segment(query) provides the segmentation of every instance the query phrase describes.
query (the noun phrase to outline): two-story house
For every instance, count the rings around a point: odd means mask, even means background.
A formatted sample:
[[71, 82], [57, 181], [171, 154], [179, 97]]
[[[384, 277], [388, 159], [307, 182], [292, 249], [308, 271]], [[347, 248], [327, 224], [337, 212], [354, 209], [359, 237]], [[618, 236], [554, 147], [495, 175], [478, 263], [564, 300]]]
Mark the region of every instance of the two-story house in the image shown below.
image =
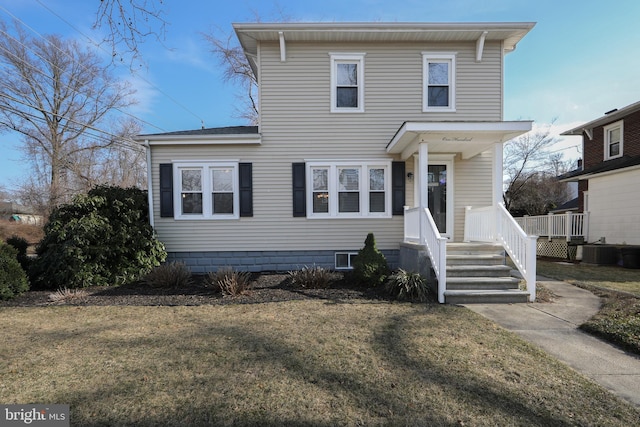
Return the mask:
[[[441, 302], [455, 290], [445, 287], [447, 251], [445, 247], [465, 240], [498, 243], [506, 226], [497, 223], [502, 214], [496, 212], [502, 199], [502, 143], [532, 129], [530, 121], [503, 121], [505, 57], [532, 28], [533, 23], [245, 23], [233, 27], [259, 84], [259, 126], [204, 129], [138, 136], [148, 149], [150, 211], [153, 225], [172, 259], [184, 261], [196, 274], [227, 266], [252, 271], [286, 271], [313, 264], [334, 269], [348, 269], [369, 232], [374, 232], [378, 247], [393, 267], [422, 263], [415, 258], [424, 255], [436, 274]], [[520, 259], [522, 270], [535, 274], [535, 254], [532, 266]]]
[[579, 212], [589, 212], [587, 242], [605, 241], [606, 243], [640, 245], [640, 101], [626, 107], [608, 112], [601, 117], [565, 132], [561, 135], [578, 135], [583, 137], [582, 149], [583, 155], [582, 167], [561, 176], [560, 179], [567, 182], [578, 182]]

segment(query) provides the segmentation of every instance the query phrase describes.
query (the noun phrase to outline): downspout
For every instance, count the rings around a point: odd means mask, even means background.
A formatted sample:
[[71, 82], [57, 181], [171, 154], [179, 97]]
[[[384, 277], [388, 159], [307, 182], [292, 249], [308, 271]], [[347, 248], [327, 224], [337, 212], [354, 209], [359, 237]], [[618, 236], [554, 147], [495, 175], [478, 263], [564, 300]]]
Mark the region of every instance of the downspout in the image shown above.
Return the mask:
[[151, 150], [148, 139], [144, 143], [146, 153], [147, 175], [148, 204], [149, 218], [149, 222], [152, 228], [154, 228], [154, 213], [153, 206], [152, 177], [151, 154]]

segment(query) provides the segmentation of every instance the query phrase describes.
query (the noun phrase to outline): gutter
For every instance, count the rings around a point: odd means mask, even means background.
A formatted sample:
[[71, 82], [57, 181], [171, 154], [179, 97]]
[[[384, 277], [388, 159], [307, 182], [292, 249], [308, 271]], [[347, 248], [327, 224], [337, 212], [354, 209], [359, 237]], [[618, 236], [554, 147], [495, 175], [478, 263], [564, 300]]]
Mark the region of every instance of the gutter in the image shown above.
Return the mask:
[[147, 175], [148, 204], [149, 218], [149, 222], [152, 228], [154, 228], [154, 214], [153, 205], [152, 178], [151, 155], [151, 148], [148, 140], [145, 140], [143, 145], [144, 145], [146, 153]]

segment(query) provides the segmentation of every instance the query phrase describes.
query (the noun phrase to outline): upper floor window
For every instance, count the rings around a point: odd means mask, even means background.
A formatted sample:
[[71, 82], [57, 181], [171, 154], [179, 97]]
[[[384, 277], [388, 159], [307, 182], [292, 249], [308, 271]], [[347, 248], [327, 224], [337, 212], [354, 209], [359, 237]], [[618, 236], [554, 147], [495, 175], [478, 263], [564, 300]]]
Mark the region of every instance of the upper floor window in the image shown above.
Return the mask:
[[196, 219], [200, 218], [215, 219], [234, 219], [239, 217], [238, 162], [201, 163], [197, 162], [174, 163], [174, 188], [178, 189], [174, 202], [175, 219]]
[[343, 54], [331, 53], [331, 112], [364, 112], [364, 53], [352, 54]]
[[604, 160], [614, 159], [623, 155], [623, 121], [619, 121], [604, 127]]
[[308, 174], [308, 204], [312, 208], [307, 217], [387, 217], [391, 216], [390, 166], [388, 162], [307, 162]]
[[423, 111], [427, 112], [442, 111], [448, 112], [455, 111], [455, 53], [447, 53], [423, 52], [423, 73], [424, 77], [423, 86]]

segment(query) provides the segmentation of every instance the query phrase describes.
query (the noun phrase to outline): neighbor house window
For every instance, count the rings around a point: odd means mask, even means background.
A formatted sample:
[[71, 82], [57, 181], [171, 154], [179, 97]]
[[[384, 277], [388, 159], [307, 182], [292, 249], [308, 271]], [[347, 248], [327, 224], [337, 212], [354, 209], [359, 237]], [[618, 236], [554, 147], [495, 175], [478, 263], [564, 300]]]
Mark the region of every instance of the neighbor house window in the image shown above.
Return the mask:
[[308, 206], [311, 206], [311, 211], [306, 214], [310, 218], [347, 217], [387, 217], [391, 215], [389, 182], [390, 178], [390, 163], [378, 161], [374, 162], [307, 162], [308, 174]]
[[614, 159], [623, 155], [623, 121], [619, 121], [604, 127], [604, 149], [605, 155], [604, 160]]
[[233, 219], [239, 217], [238, 168], [238, 162], [213, 162], [209, 163], [195, 162], [185, 162], [183, 163], [174, 163], [174, 187], [180, 190], [179, 197], [174, 197], [174, 210], [176, 219]]
[[341, 54], [331, 53], [331, 112], [364, 112], [364, 54]]
[[424, 77], [423, 86], [423, 111], [427, 112], [442, 111], [455, 111], [455, 53], [435, 53], [423, 52], [423, 73]]

